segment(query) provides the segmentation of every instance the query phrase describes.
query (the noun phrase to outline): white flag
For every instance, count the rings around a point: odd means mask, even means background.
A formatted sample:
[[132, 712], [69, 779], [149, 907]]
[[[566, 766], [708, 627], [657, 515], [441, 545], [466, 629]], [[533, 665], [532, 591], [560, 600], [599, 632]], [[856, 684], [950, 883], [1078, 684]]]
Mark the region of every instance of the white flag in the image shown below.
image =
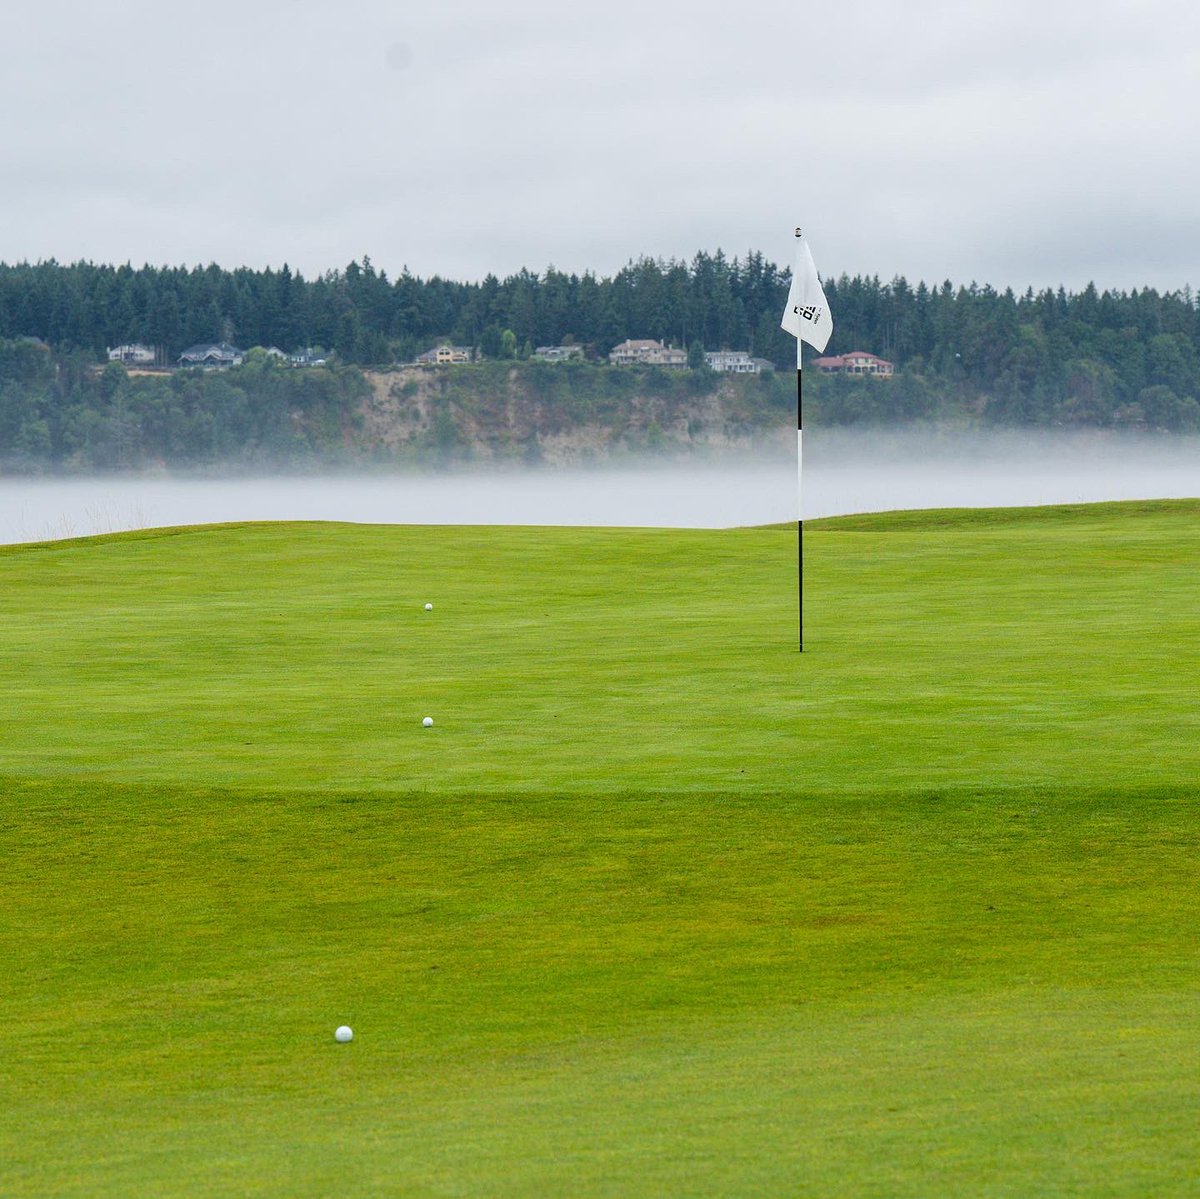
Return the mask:
[[797, 237], [797, 262], [790, 288], [781, 327], [790, 334], [812, 345], [818, 351], [824, 351], [832, 332], [833, 324], [828, 305], [806, 239]]

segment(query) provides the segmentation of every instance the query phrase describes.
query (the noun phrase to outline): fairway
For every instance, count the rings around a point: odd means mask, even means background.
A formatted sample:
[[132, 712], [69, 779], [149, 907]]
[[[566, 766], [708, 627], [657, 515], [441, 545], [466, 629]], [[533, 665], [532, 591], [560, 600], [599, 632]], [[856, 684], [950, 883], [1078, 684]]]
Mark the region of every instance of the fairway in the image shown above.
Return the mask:
[[1097, 1196], [1195, 1194], [1200, 1022], [1200, 698], [1200, 501], [1044, 509], [882, 514], [806, 526], [805, 654], [795, 650], [795, 528], [688, 531], [259, 524], [173, 529], [0, 549], [0, 958], [2, 1195], [530, 1195]]

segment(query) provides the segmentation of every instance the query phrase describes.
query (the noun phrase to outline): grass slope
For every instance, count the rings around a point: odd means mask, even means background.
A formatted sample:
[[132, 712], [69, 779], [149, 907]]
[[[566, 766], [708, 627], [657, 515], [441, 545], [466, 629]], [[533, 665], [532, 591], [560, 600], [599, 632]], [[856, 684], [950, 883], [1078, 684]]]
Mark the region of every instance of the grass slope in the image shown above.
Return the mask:
[[[809, 539], [806, 654], [795, 653], [791, 531], [672, 532], [256, 525], [124, 535], [0, 551], [1, 922], [0, 1190], [6, 1195], [496, 1194], [1184, 1195], [1193, 1187], [1199, 1058], [1196, 678], [1200, 633], [1194, 598], [1200, 504], [1176, 503], [1015, 512], [895, 514], [814, 523]], [[333, 1025], [354, 1024], [354, 1044], [334, 1046]]]

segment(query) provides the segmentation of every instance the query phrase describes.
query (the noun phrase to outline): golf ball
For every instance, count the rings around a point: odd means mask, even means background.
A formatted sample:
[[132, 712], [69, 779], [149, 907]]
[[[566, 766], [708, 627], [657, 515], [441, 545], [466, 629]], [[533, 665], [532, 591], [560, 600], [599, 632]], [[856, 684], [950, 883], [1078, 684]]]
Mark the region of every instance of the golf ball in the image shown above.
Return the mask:
[[433, 607], [432, 603], [427, 602], [424, 606], [424, 611], [432, 611]]
[[434, 723], [432, 717], [426, 716], [422, 722], [423, 726], [427, 728], [432, 727]]
[[338, 1027], [335, 1031], [334, 1036], [336, 1041], [340, 1043], [345, 1043], [351, 1041], [353, 1037], [352, 1029], [348, 1026], [343, 1025]]

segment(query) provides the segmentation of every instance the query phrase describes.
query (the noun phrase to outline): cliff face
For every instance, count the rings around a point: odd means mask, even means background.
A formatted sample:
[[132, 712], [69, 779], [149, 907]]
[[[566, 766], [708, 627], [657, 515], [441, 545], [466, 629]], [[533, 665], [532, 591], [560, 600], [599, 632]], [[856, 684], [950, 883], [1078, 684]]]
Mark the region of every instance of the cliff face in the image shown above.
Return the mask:
[[490, 362], [479, 366], [401, 369], [385, 372], [364, 372], [371, 389], [361, 406], [361, 436], [380, 459], [520, 461], [567, 465], [641, 453], [680, 455], [746, 449], [776, 442], [782, 451], [793, 445], [794, 429], [786, 381], [751, 378], [693, 379], [682, 373], [624, 371], [620, 368], [509, 365]]

